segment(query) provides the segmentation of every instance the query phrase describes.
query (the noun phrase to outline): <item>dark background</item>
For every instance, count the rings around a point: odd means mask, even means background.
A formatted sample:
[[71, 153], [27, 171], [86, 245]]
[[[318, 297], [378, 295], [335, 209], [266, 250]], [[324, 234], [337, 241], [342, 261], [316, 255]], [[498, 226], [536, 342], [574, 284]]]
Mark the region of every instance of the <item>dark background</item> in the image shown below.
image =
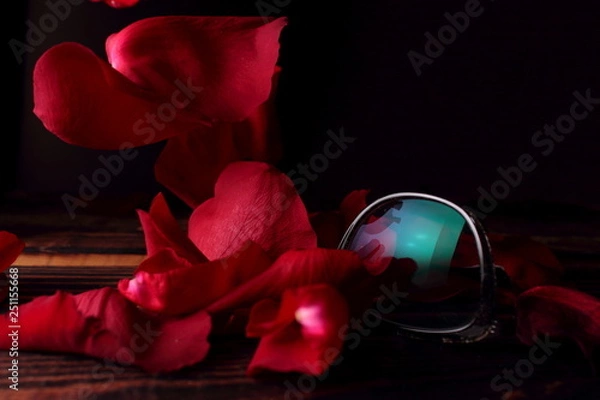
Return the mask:
[[[460, 202], [476, 201], [479, 187], [487, 189], [499, 178], [497, 168], [513, 166], [520, 155], [529, 152], [538, 163], [537, 169], [524, 175], [522, 184], [511, 190], [503, 204], [527, 201], [600, 205], [598, 149], [599, 145], [600, 109], [593, 112], [545, 158], [531, 143], [532, 134], [568, 111], [575, 91], [591, 90], [593, 96], [600, 97], [600, 19], [593, 2], [481, 1], [482, 12], [431, 65], [424, 65], [422, 75], [417, 77], [406, 54], [412, 49], [422, 53], [428, 31], [437, 36], [438, 29], [447, 23], [443, 13], [463, 11], [466, 1], [315, 1], [291, 0], [278, 14], [289, 16], [289, 24], [282, 33], [280, 63], [283, 68], [278, 98], [287, 154], [279, 167], [286, 172], [322, 151], [330, 129], [358, 139], [302, 193], [310, 208], [333, 208], [350, 189], [369, 188], [376, 194], [401, 191], [424, 191]], [[97, 156], [111, 153], [93, 151], [65, 144], [44, 129], [33, 113], [31, 78], [34, 63], [46, 49], [63, 41], [79, 41], [104, 56], [104, 40], [108, 35], [141, 18], [158, 15], [259, 15], [254, 1], [144, 0], [135, 8], [117, 11], [99, 3], [85, 3], [73, 7], [70, 16], [19, 66], [7, 44], [4, 100], [7, 123], [0, 148], [0, 192], [10, 199], [41, 199], [59, 204], [62, 193], [77, 193], [79, 174], [89, 176], [99, 165]], [[100, 199], [143, 192], [152, 195], [161, 188], [153, 179], [152, 164], [162, 145], [147, 146], [101, 194]], [[24, 41], [26, 19], [36, 22], [48, 10], [43, 0], [10, 3], [18, 9], [5, 16], [5, 45], [12, 38]]]

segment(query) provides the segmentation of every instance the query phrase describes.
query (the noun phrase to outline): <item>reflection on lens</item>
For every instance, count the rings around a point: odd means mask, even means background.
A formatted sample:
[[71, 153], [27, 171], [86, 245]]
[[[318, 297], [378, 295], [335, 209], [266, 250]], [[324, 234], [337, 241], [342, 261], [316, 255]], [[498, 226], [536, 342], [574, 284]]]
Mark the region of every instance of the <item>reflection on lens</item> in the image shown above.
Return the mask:
[[378, 205], [360, 219], [347, 238], [343, 247], [357, 252], [371, 271], [378, 274], [389, 268], [403, 268], [402, 273], [390, 275], [402, 277], [396, 284], [403, 293], [404, 301], [383, 318], [408, 328], [427, 330], [452, 330], [461, 328], [471, 323], [479, 307], [481, 271], [481, 261], [475, 238], [476, 233], [472, 231], [462, 214], [450, 206], [437, 201], [418, 198], [405, 198], [386, 201]]

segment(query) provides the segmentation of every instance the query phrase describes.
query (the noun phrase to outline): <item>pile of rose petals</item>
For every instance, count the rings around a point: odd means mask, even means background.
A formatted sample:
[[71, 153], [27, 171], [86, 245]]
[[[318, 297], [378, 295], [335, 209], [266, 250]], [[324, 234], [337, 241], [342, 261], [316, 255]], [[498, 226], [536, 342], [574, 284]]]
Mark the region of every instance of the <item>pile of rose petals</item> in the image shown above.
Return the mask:
[[[320, 240], [336, 242], [347, 225], [366, 203], [366, 191], [354, 191], [345, 198], [339, 211], [309, 214], [288, 177], [267, 164], [256, 162], [235, 162], [225, 169], [216, 183], [215, 196], [196, 207], [191, 216], [187, 233], [183, 231], [160, 193], [147, 211], [139, 211], [148, 253], [131, 278], [118, 283], [118, 288], [103, 288], [75, 295], [63, 292], [36, 299], [20, 307], [20, 347], [25, 350], [77, 353], [114, 361], [124, 365], [136, 365], [150, 372], [172, 371], [201, 362], [209, 351], [210, 334], [226, 331], [229, 324], [245, 327], [246, 336], [261, 339], [247, 372], [254, 375], [266, 370], [321, 375], [343, 350], [350, 316], [366, 309], [380, 283], [355, 252], [316, 246]], [[519, 287], [532, 287], [517, 296], [518, 335], [524, 343], [529, 343], [533, 335], [546, 333], [575, 340], [589, 356], [600, 343], [600, 301], [586, 294], [556, 286], [542, 286], [545, 280], [554, 281], [556, 261], [547, 248], [530, 241], [492, 235], [492, 245], [499, 244], [496, 257], [509, 263], [504, 265]], [[24, 246], [14, 235], [3, 232], [0, 236], [0, 260], [7, 269]], [[0, 348], [10, 348], [8, 314], [5, 314], [0, 337]], [[379, 272], [384, 282], [401, 277]], [[318, 226], [327, 237], [319, 238], [311, 222]], [[364, 302], [356, 302], [362, 293]]]
[[[265, 22], [261, 17], [220, 17], [168, 16], [139, 20], [106, 39], [106, 61], [81, 44], [69, 42], [52, 47], [40, 57], [34, 68], [34, 112], [48, 130], [67, 143], [90, 148], [127, 151], [134, 147], [167, 141], [155, 166], [156, 179], [193, 209], [186, 232], [181, 229], [161, 194], [157, 195], [148, 211], [138, 211], [148, 254], [130, 278], [112, 286], [78, 294], [59, 292], [19, 306], [19, 345], [22, 350], [77, 353], [157, 372], [172, 371], [201, 362], [210, 350], [210, 336], [242, 328], [248, 337], [261, 338], [247, 372], [253, 375], [265, 370], [322, 374], [342, 352], [350, 318], [368, 308], [381, 283], [404, 285], [415, 266], [408, 264], [396, 269], [367, 263], [355, 252], [336, 249], [345, 229], [367, 203], [365, 189], [349, 193], [337, 211], [308, 213], [289, 178], [270, 165], [280, 159], [282, 149], [275, 105], [278, 78], [283, 71], [276, 65], [279, 52], [279, 37], [287, 22], [284, 17]], [[518, 336], [527, 344], [533, 334], [547, 333], [574, 339], [589, 357], [600, 342], [599, 300], [579, 292], [546, 284], [559, 284], [562, 267], [549, 249], [531, 240], [491, 235], [496, 263], [504, 266], [516, 289], [501, 296], [518, 308]], [[7, 270], [25, 246], [12, 233], [0, 232], [0, 269]], [[11, 347], [8, 312], [0, 329], [0, 348]], [[121, 9], [137, 4], [139, 0], [93, 0]], [[1, 294], [5, 297], [11, 285], [6, 281]]]

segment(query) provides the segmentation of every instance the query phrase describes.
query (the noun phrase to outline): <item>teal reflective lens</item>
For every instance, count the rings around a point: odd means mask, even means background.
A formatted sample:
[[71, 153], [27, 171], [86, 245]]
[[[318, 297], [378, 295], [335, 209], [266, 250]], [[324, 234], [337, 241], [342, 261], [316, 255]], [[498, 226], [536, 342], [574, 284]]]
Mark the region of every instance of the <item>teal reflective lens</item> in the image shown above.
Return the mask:
[[430, 331], [451, 332], [463, 329], [473, 321], [479, 309], [482, 262], [475, 238], [476, 232], [468, 222], [466, 214], [443, 202], [424, 198], [385, 198], [368, 208], [360, 215], [347, 232], [340, 247], [356, 251], [373, 271], [380, 272], [388, 268], [404, 268], [405, 282], [401, 282], [401, 291], [405, 294], [404, 301], [390, 314], [383, 317], [405, 328], [425, 332]]

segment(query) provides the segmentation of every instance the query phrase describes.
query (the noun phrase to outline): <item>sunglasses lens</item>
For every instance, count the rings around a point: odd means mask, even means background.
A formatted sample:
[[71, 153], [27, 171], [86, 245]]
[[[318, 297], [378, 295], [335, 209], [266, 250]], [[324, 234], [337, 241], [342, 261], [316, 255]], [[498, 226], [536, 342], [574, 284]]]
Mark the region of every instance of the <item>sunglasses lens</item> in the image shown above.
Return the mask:
[[[479, 308], [480, 299], [481, 259], [476, 240], [477, 234], [470, 226], [464, 216], [454, 208], [441, 202], [419, 198], [404, 198], [386, 201], [373, 208], [354, 225], [341, 247], [356, 251], [361, 257], [367, 267], [377, 274], [384, 272], [395, 279], [384, 292], [382, 287], [382, 298], [377, 304], [395, 304], [379, 311], [385, 319], [409, 329], [429, 331], [446, 331], [459, 330], [472, 322]], [[401, 301], [388, 295], [399, 292]]]

